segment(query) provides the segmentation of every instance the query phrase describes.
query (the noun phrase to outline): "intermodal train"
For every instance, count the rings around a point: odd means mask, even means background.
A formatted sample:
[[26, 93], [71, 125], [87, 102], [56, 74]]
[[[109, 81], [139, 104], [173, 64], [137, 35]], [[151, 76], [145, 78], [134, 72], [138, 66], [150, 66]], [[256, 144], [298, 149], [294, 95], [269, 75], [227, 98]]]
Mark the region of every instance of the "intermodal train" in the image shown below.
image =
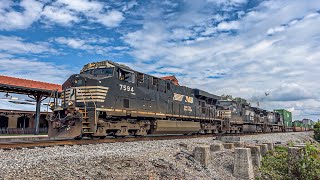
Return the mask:
[[257, 107], [253, 107], [243, 99], [227, 99], [220, 96], [214, 95], [199, 89], [195, 89], [179, 85], [175, 76], [160, 78], [136, 71], [127, 66], [110, 61], [102, 61], [86, 64], [79, 74], [71, 75], [62, 86], [64, 91], [53, 93], [52, 101], [49, 106], [53, 112], [48, 115], [49, 129], [48, 133], [50, 137], [63, 137], [80, 139], [83, 137], [91, 137], [104, 138], [107, 136], [115, 136], [122, 137], [131, 135], [136, 136], [141, 136], [149, 134], [196, 134], [265, 132], [286, 131], [286, 126], [280, 113], [273, 111], [268, 111]]

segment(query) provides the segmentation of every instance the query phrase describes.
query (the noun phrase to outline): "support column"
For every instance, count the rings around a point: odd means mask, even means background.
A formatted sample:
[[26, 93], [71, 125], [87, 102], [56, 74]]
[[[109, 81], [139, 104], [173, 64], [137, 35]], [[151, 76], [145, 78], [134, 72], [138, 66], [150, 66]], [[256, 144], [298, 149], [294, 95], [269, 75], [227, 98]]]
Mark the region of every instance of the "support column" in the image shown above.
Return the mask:
[[40, 113], [41, 102], [42, 96], [40, 94], [36, 94], [35, 97], [36, 103], [36, 107], [35, 122], [35, 133], [33, 134], [38, 135], [39, 133], [39, 129]]

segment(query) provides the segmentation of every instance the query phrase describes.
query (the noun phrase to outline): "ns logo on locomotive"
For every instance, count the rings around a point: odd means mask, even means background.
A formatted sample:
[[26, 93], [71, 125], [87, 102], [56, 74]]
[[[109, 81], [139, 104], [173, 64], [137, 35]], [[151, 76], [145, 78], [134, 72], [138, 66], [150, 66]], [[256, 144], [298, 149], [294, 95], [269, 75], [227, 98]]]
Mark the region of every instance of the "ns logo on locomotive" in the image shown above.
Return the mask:
[[81, 138], [85, 136], [105, 138], [107, 136], [126, 136], [130, 135], [141, 136], [149, 134], [187, 134], [230, 133], [253, 132], [262, 132], [285, 131], [286, 129], [283, 119], [279, 113], [256, 108], [245, 102], [239, 102], [232, 100], [224, 100], [217, 96], [198, 89], [194, 89], [179, 85], [174, 77], [168, 78], [160, 78], [156, 77], [136, 71], [126, 66], [110, 61], [103, 61], [86, 64], [79, 74], [71, 75], [67, 81], [63, 84], [63, 92], [54, 92], [54, 101], [49, 105], [53, 112], [46, 118], [49, 122], [49, 136], [54, 137]]

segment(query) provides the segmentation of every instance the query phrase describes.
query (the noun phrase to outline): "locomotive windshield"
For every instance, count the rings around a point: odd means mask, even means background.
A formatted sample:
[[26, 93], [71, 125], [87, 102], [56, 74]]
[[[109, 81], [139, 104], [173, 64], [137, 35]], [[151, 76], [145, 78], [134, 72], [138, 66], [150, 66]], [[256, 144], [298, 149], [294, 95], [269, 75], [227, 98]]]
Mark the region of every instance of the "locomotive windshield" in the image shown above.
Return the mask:
[[96, 75], [107, 76], [112, 76], [113, 74], [113, 72], [114, 68], [112, 67], [108, 67], [110, 68], [101, 68], [88, 70], [83, 72], [83, 74], [90, 74], [94, 75], [98, 76]]

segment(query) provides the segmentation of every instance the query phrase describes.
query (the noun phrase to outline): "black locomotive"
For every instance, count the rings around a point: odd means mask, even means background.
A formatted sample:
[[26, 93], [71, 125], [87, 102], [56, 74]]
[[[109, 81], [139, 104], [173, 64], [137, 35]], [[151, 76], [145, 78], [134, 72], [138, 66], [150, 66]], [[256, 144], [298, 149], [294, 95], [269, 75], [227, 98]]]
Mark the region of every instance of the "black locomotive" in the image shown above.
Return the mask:
[[179, 85], [174, 76], [161, 78], [156, 77], [136, 71], [126, 66], [110, 61], [104, 61], [86, 64], [79, 74], [72, 75], [63, 85], [63, 92], [55, 93], [54, 102], [49, 104], [53, 112], [48, 118], [49, 124], [49, 137], [58, 137], [81, 138], [84, 136], [105, 138], [108, 135], [118, 136], [158, 134], [226, 133], [257, 132], [285, 131], [281, 116], [277, 113], [257, 108], [251, 107], [244, 99], [228, 99], [217, 96], [198, 89], [194, 89]]

